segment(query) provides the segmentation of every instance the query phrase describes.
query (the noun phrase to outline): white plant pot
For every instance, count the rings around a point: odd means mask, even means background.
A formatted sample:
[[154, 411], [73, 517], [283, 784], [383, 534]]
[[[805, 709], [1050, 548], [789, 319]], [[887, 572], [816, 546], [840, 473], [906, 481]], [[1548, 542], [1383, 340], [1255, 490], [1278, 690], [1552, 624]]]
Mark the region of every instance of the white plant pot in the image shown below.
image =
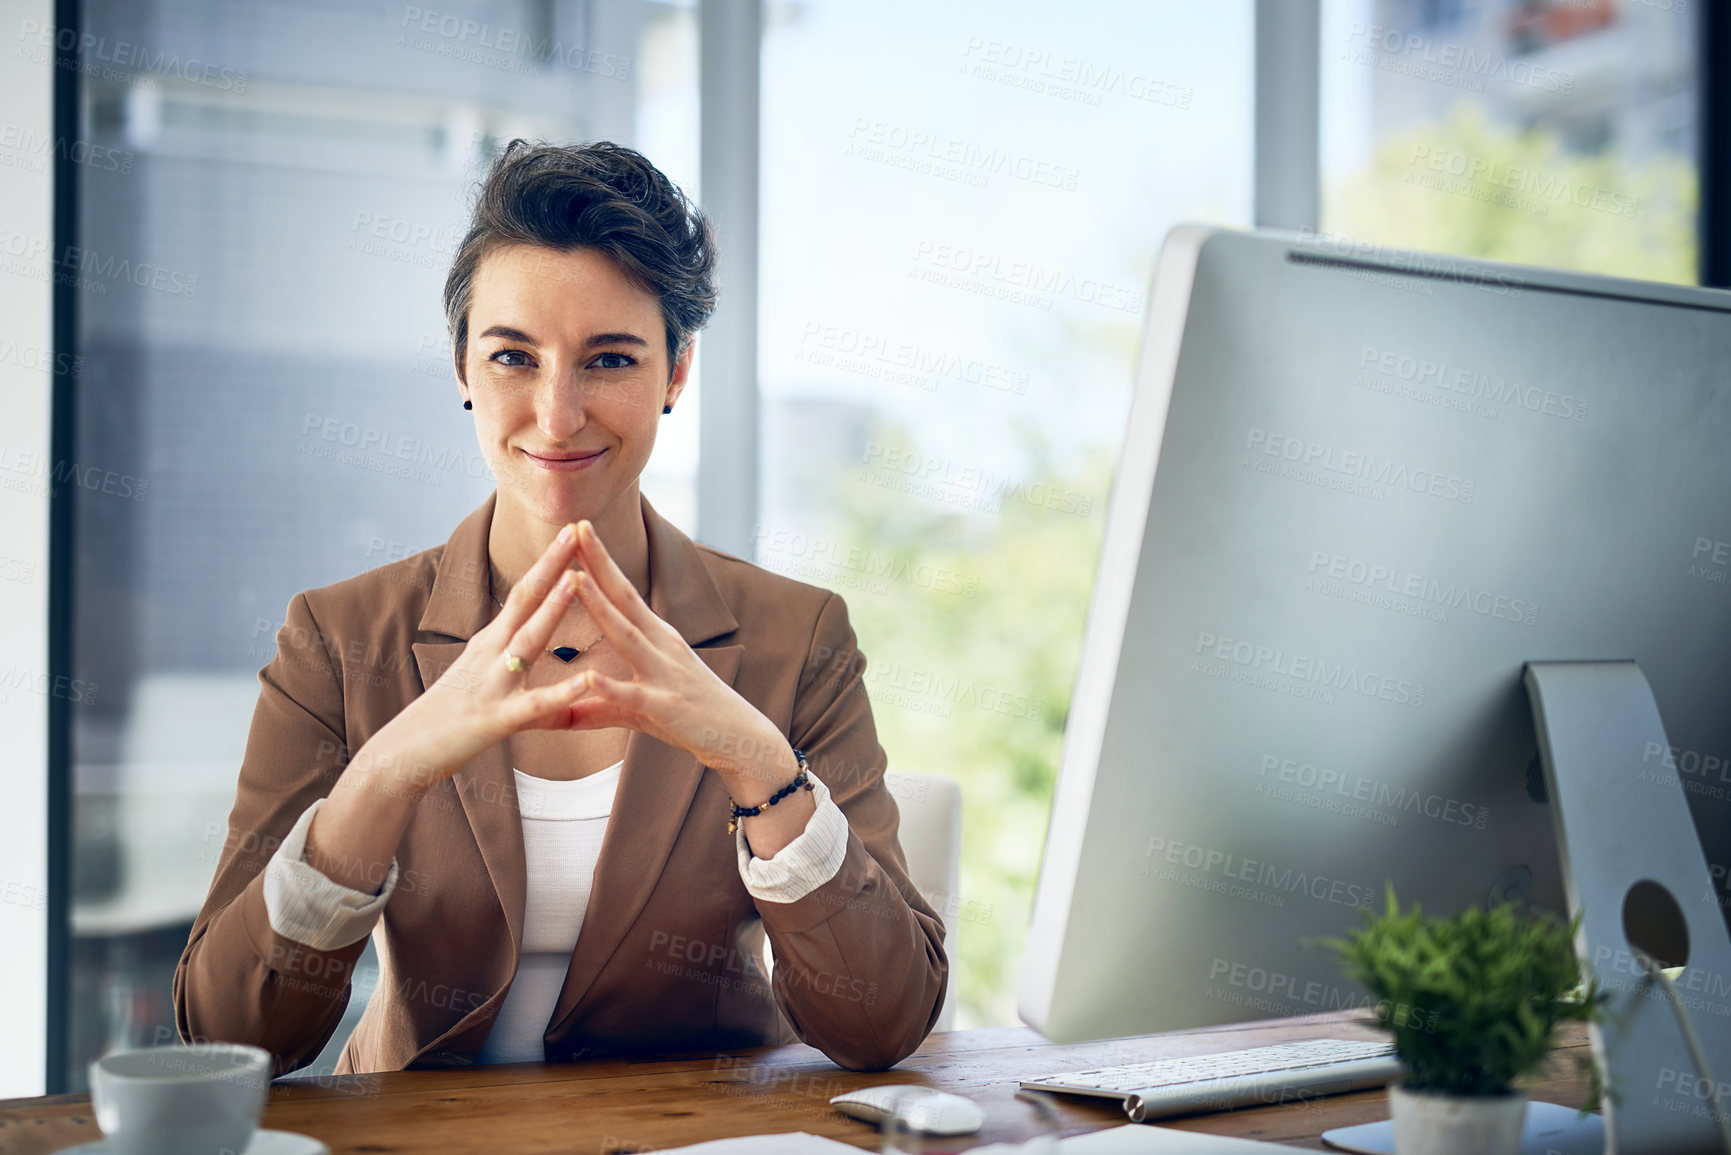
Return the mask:
[[1396, 1155], [1519, 1155], [1527, 1095], [1522, 1091], [1500, 1096], [1467, 1097], [1410, 1091], [1397, 1084], [1388, 1088]]

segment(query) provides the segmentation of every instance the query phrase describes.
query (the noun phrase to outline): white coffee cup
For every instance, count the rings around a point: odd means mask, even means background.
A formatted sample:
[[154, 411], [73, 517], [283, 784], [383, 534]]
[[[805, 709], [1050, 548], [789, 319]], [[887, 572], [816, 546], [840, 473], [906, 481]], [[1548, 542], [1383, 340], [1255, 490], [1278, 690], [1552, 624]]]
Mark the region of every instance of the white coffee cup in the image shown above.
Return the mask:
[[89, 1079], [96, 1120], [110, 1148], [119, 1155], [240, 1155], [252, 1139], [263, 1111], [271, 1074], [271, 1053], [253, 1045], [210, 1043], [185, 1046], [176, 1045], [112, 1053], [89, 1064]]

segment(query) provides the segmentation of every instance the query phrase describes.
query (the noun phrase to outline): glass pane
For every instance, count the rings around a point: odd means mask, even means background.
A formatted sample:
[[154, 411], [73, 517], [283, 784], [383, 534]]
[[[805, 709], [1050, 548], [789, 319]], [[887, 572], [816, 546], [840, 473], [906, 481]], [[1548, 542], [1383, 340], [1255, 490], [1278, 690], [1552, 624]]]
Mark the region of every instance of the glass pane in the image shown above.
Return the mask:
[[1680, 0], [1323, 0], [1322, 53], [1323, 231], [1342, 237], [1476, 257], [1683, 283], [1697, 282], [1696, 68], [1697, 7]]
[[[75, 675], [101, 688], [95, 706], [75, 712], [74, 1028], [68, 1077], [81, 1090], [86, 1062], [107, 1049], [173, 1038], [170, 979], [220, 854], [259, 681], [290, 597], [441, 543], [494, 486], [457, 392], [441, 305], [444, 276], [467, 222], [468, 194], [495, 150], [510, 137], [635, 140], [638, 107], [672, 177], [687, 180], [696, 168], [694, 14], [687, 8], [625, 0], [444, 3], [438, 12], [393, 3], [89, 0], [82, 82], [93, 161], [82, 170], [78, 463], [99, 480], [80, 493], [76, 544]], [[644, 489], [675, 521], [692, 528], [695, 439], [658, 450]], [[316, 1071], [329, 1069], [365, 999], [356, 999]]]
[[1165, 230], [1183, 219], [1247, 226], [1251, 214], [1251, 2], [1026, 5], [818, 0], [772, 7], [763, 64], [761, 369], [764, 389], [763, 488], [756, 561], [843, 595], [869, 664], [864, 677], [891, 770], [950, 775], [964, 795], [963, 876], [955, 893], [933, 897], [949, 928], [960, 1027], [1015, 1023], [1014, 988], [1113, 467], [1121, 443], [1150, 275]]

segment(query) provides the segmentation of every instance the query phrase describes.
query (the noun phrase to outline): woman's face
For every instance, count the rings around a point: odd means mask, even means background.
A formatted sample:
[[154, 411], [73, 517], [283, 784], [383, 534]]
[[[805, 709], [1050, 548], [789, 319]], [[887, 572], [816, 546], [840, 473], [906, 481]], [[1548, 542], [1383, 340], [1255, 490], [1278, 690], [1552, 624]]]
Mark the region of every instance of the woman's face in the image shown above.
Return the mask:
[[690, 349], [674, 367], [668, 364], [666, 333], [657, 298], [632, 284], [608, 256], [587, 248], [567, 252], [516, 243], [490, 252], [477, 267], [470, 307], [463, 396], [472, 403], [480, 446], [500, 483], [500, 499], [549, 524], [560, 525], [583, 518], [600, 521], [622, 496], [636, 496], [636, 483], [650, 455], [664, 404], [674, 404], [689, 371]]

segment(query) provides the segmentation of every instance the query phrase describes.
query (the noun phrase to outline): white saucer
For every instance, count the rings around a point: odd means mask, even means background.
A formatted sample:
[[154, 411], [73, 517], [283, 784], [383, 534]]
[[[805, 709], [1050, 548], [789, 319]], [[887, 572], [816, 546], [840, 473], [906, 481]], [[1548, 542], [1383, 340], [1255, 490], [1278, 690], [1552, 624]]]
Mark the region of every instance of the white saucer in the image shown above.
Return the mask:
[[[331, 1155], [329, 1148], [314, 1138], [296, 1133], [262, 1129], [257, 1131], [241, 1155]], [[114, 1150], [105, 1139], [61, 1150], [60, 1155], [112, 1155]]]

